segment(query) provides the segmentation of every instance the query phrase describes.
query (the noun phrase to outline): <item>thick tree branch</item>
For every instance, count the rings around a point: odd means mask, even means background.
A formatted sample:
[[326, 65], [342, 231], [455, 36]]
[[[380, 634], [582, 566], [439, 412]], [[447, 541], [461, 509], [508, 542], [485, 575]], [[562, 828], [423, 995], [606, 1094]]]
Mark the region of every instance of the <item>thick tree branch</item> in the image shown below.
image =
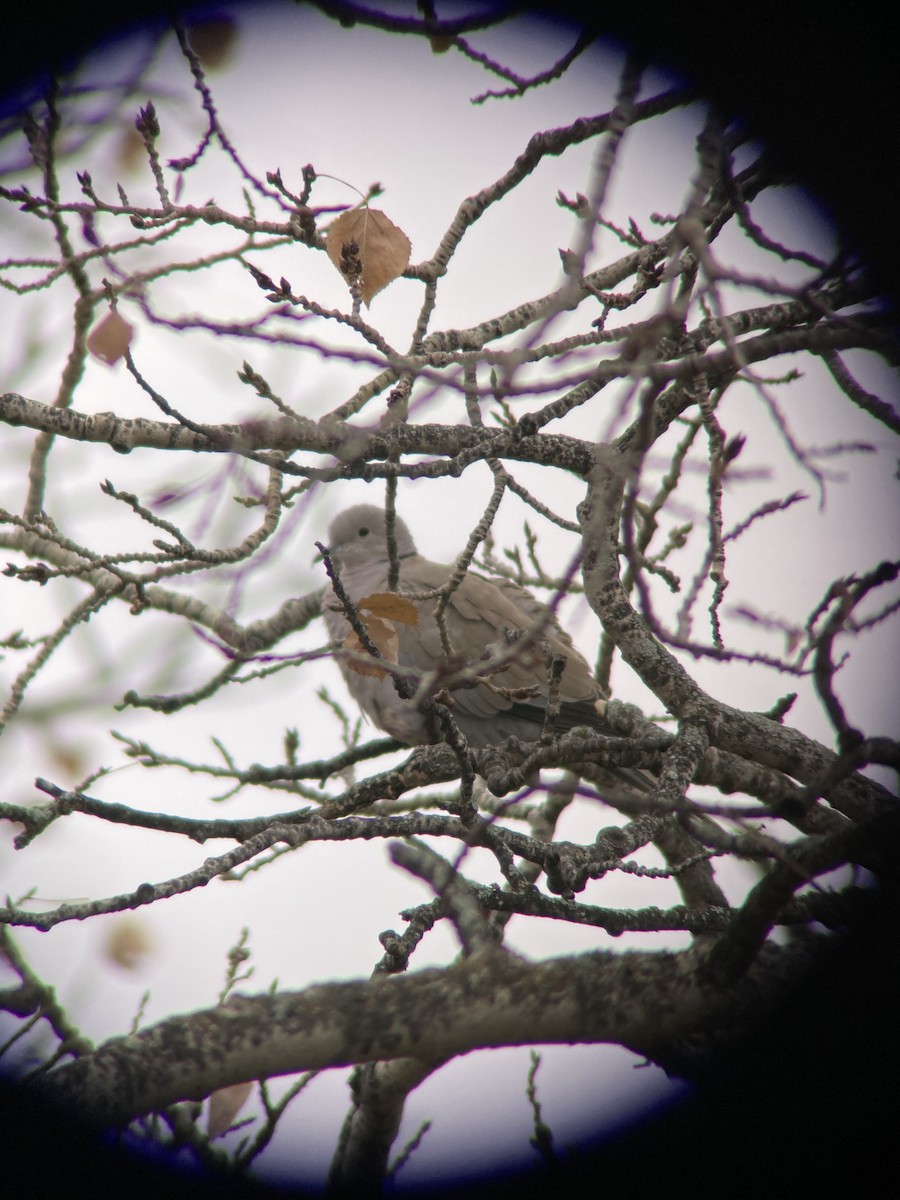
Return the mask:
[[772, 949], [782, 966], [754, 979], [747, 993], [718, 991], [700, 982], [696, 953], [593, 953], [528, 964], [499, 950], [480, 951], [448, 968], [354, 982], [317, 985], [301, 992], [249, 997], [234, 996], [219, 1008], [167, 1020], [138, 1034], [112, 1040], [88, 1056], [54, 1071], [41, 1085], [45, 1095], [102, 1124], [118, 1126], [182, 1099], [201, 1099], [218, 1088], [244, 1080], [286, 1075], [305, 1070], [398, 1058], [445, 1059], [480, 1048], [541, 1043], [617, 1042], [645, 1054], [665, 1057], [667, 1045], [702, 1030], [715, 1011], [721, 1029], [742, 1030], [790, 965], [791, 953]]
[[[618, 472], [605, 463], [606, 448], [601, 448], [580, 514], [589, 550], [584, 559], [585, 593], [605, 630], [629, 664], [672, 714], [707, 725], [712, 745], [776, 769], [816, 789], [835, 760], [835, 754], [798, 731], [756, 713], [742, 711], [719, 702], [703, 690], [668, 649], [653, 634], [624, 591], [619, 578], [618, 547], [623, 482]], [[826, 798], [835, 808], [854, 819], [870, 818], [895, 802], [888, 792], [872, 781], [855, 774], [829, 788]]]
[[[550, 463], [586, 475], [590, 464], [583, 449], [573, 455], [577, 440], [556, 435], [537, 439], [528, 435], [544, 423], [539, 414], [529, 415], [521, 428], [512, 431], [476, 429], [463, 426], [399, 425], [389, 429], [367, 430], [330, 416], [317, 422], [299, 416], [250, 420], [240, 425], [191, 425], [120, 417], [114, 413], [85, 414], [49, 406], [13, 393], [0, 394], [0, 421], [75, 440], [106, 444], [121, 454], [137, 448], [254, 455], [266, 450], [292, 453], [299, 450], [332, 456], [341, 461], [343, 478], [367, 478], [369, 459], [387, 459], [399, 453], [455, 456], [478, 446], [481, 458], [494, 457], [526, 462]], [[852, 322], [765, 332], [730, 349], [692, 355], [646, 366], [646, 376], [656, 385], [703, 376], [712, 384], [748, 364], [808, 349], [815, 353], [860, 348], [884, 351], [890, 340], [888, 325], [876, 318], [859, 317]], [[631, 356], [607, 360], [595, 368], [590, 380], [592, 395], [606, 383], [632, 374]], [[307, 473], [311, 470], [281, 460], [273, 464], [288, 474]]]

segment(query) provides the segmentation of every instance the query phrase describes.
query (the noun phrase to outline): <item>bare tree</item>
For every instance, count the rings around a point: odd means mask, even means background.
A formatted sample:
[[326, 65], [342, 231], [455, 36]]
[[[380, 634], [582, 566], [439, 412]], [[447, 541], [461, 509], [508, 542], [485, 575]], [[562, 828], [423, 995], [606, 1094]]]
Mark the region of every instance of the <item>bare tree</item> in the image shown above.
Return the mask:
[[[119, 725], [120, 754], [167, 791], [142, 807], [103, 749], [83, 748], [70, 780], [38, 778], [40, 797], [0, 803], [20, 855], [33, 857], [37, 892], [8, 899], [0, 947], [13, 977], [0, 1002], [18, 1022], [9, 1049], [40, 1093], [102, 1123], [236, 1171], [254, 1166], [312, 1072], [354, 1066], [353, 1102], [334, 1152], [331, 1185], [336, 1194], [378, 1188], [415, 1145], [390, 1162], [409, 1093], [450, 1061], [477, 1049], [562, 1043], [614, 1043], [690, 1082], [752, 1030], [816, 961], [823, 943], [865, 911], [898, 850], [897, 800], [886, 784], [899, 759], [878, 686], [896, 634], [898, 560], [890, 523], [862, 519], [891, 483], [885, 467], [900, 420], [883, 390], [897, 342], [870, 274], [844, 243], [782, 232], [775, 198], [791, 180], [739, 123], [626, 57], [609, 106], [535, 132], [471, 195], [454, 197], [429, 257], [409, 261], [409, 239], [378, 182], [348, 205], [317, 166], [260, 171], [221, 115], [202, 34], [177, 25], [164, 45], [179, 52], [184, 74], [125, 119], [137, 87], [151, 86], [144, 46], [112, 92], [77, 74], [56, 79], [5, 139], [3, 283], [16, 347], [0, 406], [9, 433], [4, 452], [4, 725], [63, 747], [72, 719]], [[456, 568], [445, 589], [419, 603], [440, 605], [470, 569], [534, 592], [535, 641], [551, 614], [573, 627], [607, 701], [603, 729], [556, 730], [552, 699], [540, 738], [473, 749], [456, 733], [412, 750], [365, 727], [340, 684], [320, 620], [326, 576], [311, 556], [349, 484], [360, 482], [426, 539], [429, 523], [449, 532]], [[254, 934], [237, 942], [204, 1010], [135, 1023], [131, 1034], [94, 1047], [28, 957], [27, 935], [251, 880], [336, 841], [384, 845], [382, 860], [430, 889], [385, 932], [369, 976], [331, 983], [311, 963], [308, 987], [245, 992]], [[565, 83], [595, 49], [586, 31], [538, 73], [513, 68], [498, 13], [440, 19], [429, 4], [406, 16], [320, 1], [319, 14], [388, 42], [405, 33], [486, 72], [478, 113]], [[148, 830], [191, 848], [192, 863], [109, 895], [46, 903], [63, 889], [39, 853], [50, 832], [82, 818], [126, 835]], [[614, 192], [648, 128], [696, 128], [675, 209], [653, 196], [620, 219]], [[267, 695], [282, 707], [281, 757], [250, 764], [237, 730], [216, 735], [217, 761], [204, 759], [195, 712], [248, 714]], [[517, 253], [540, 280], [559, 216], [569, 223], [552, 286], [494, 304], [518, 261], [465, 254], [478, 232], [507, 212]], [[403, 684], [453, 730], [454, 690], [491, 677], [497, 662], [447, 660]], [[585, 148], [584, 191], [561, 185], [519, 226], [519, 196]], [[593, 931], [578, 953], [550, 954], [536, 932], [554, 924]], [[215, 1143], [257, 1082], [258, 1119], [227, 1152]], [[469, 323], [447, 323], [442, 306], [457, 273], [474, 295]], [[536, 1150], [555, 1155], [533, 1074], [529, 1081]], [[418, 969], [432, 932], [445, 928], [456, 943], [437, 964]], [[338, 308], [297, 279], [321, 281], [330, 271], [347, 299]], [[91, 388], [108, 362], [119, 402], [104, 411]], [[135, 137], [150, 183], [120, 184]], [[160, 748], [161, 717], [185, 730], [186, 752]], [[203, 126], [188, 149], [177, 118], [190, 99]], [[410, 320], [378, 312], [401, 287], [414, 299]], [[654, 782], [648, 792], [619, 785], [615, 772], [640, 769]], [[362, 623], [356, 659], [378, 652]], [[635, 886], [625, 894], [601, 890], [620, 876]], [[266, 1080], [294, 1078], [276, 1099]], [[82, 496], [100, 483], [103, 508]]]

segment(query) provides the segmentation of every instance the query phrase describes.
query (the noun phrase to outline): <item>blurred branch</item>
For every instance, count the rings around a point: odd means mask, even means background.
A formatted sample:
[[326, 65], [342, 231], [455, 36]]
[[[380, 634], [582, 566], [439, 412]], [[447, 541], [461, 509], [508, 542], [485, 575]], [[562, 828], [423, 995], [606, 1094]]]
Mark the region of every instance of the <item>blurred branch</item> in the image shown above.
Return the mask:
[[[482, 951], [447, 968], [346, 983], [319, 984], [301, 992], [252, 997], [232, 996], [223, 1007], [167, 1020], [127, 1039], [109, 1042], [92, 1055], [54, 1071], [41, 1085], [47, 1097], [70, 1104], [99, 1124], [122, 1126], [137, 1116], [185, 1098], [198, 1098], [246, 1078], [289, 1074], [304, 1070], [389, 1059], [445, 1060], [481, 1047], [562, 1042], [619, 1042], [665, 1061], [667, 1044], [691, 1032], [698, 1037], [713, 1012], [722, 1037], [737, 1037], [808, 960], [808, 949], [770, 947], [768, 971], [752, 970], [745, 984], [724, 995], [700, 984], [698, 970], [704, 959], [692, 951], [619, 954], [596, 952], [528, 964], [499, 950]], [[263, 1041], [258, 1037], [261, 1027], [271, 1032]]]

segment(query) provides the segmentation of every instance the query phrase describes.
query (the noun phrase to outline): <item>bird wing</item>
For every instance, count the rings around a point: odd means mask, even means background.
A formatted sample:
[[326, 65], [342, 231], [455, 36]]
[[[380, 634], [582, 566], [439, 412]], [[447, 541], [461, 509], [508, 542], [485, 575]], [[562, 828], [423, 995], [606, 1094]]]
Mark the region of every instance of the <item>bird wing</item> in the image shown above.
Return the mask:
[[[560, 683], [560, 697], [563, 702], [592, 702], [600, 695], [587, 664], [558, 626], [552, 615], [547, 616], [536, 640], [524, 642], [504, 668], [490, 675], [489, 681], [454, 690], [454, 706], [465, 715], [487, 719], [521, 704], [544, 707], [549, 696], [549, 657], [559, 655], [566, 660]], [[452, 650], [467, 665], [477, 665], [487, 651], [493, 656], [506, 651], [511, 641], [523, 637], [541, 623], [546, 611], [525, 589], [503, 587], [470, 571], [452, 594], [443, 615]], [[436, 612], [438, 599], [418, 601], [418, 625], [403, 625], [398, 629], [401, 662], [427, 672], [447, 661]], [[401, 589], [416, 592], [431, 590], [445, 584], [453, 568], [417, 556], [402, 563]], [[526, 597], [530, 603], [528, 611], [518, 601]], [[523, 693], [517, 698], [509, 692]]]

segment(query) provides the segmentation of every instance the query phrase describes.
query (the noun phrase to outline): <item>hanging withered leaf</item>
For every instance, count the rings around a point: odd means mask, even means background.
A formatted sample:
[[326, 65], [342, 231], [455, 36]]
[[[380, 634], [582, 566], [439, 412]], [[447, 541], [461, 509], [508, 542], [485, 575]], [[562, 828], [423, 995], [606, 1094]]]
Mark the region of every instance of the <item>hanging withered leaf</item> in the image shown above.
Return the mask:
[[208, 1135], [211, 1140], [228, 1132], [237, 1114], [243, 1106], [253, 1089], [253, 1082], [244, 1082], [224, 1087], [212, 1093], [209, 1101], [208, 1124]]
[[[400, 275], [408, 265], [411, 252], [411, 244], [407, 236], [380, 210], [363, 207], [344, 212], [329, 227], [326, 237], [326, 250], [330, 259], [346, 278], [344, 267], [349, 261], [358, 260], [361, 270], [359, 278], [360, 296], [368, 306], [375, 295]], [[345, 253], [345, 247], [355, 246], [357, 251]]]
[[[410, 600], [394, 593], [375, 593], [358, 602], [357, 607], [369, 637], [386, 661], [395, 664], [399, 663], [399, 637], [398, 624], [417, 627], [419, 619], [418, 609]], [[378, 664], [376, 660], [369, 657], [368, 661], [350, 660], [347, 665], [357, 674], [384, 678], [390, 673]], [[355, 632], [351, 631], [343, 643], [344, 648], [354, 655], [367, 655], [367, 650]]]
[[415, 603], [400, 594], [389, 592], [380, 592], [371, 594], [359, 601], [357, 606], [361, 612], [369, 613], [378, 618], [411, 626], [418, 627], [419, 621], [419, 613]]
[[112, 927], [107, 936], [104, 948], [105, 957], [124, 970], [133, 971], [138, 970], [152, 953], [154, 945], [148, 929], [139, 918], [128, 916], [119, 919]]
[[146, 161], [146, 148], [142, 138], [135, 127], [133, 122], [129, 121], [122, 127], [116, 152], [116, 162], [119, 169], [129, 174], [134, 174]]
[[113, 364], [125, 354], [133, 338], [134, 328], [115, 311], [110, 311], [90, 333], [87, 340], [87, 347], [90, 353], [109, 365]]
[[221, 69], [228, 64], [233, 55], [239, 35], [238, 27], [231, 18], [224, 16], [215, 16], [188, 26], [189, 41], [202, 66], [207, 70]]

